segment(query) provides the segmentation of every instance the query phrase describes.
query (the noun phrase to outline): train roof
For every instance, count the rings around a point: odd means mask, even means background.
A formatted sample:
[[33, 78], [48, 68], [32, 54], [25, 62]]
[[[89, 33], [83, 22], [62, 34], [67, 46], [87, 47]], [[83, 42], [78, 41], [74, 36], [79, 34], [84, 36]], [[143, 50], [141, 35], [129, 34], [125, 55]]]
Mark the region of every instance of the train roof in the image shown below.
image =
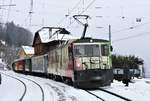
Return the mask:
[[13, 62], [15, 62], [25, 60], [31, 59], [31, 57], [26, 57], [22, 58], [19, 58], [14, 60]]
[[108, 40], [102, 39], [96, 39], [87, 37], [87, 38], [82, 39], [78, 39], [75, 41], [73, 42], [75, 43], [79, 43], [92, 42], [110, 42]]
[[69, 31], [68, 32], [65, 28], [55, 27], [43, 27], [42, 29], [36, 32], [36, 33], [40, 34], [39, 35], [42, 43], [46, 43], [57, 40], [65, 40], [74, 39], [77, 37], [72, 36]]

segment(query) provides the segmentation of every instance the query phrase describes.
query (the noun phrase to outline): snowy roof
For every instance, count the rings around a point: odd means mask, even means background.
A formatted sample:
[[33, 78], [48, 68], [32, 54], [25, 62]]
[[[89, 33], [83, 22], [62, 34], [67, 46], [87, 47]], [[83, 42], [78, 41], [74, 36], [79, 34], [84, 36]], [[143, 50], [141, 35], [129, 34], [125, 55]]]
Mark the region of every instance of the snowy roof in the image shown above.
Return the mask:
[[22, 47], [26, 54], [34, 54], [34, 48], [29, 46], [22, 46]]
[[63, 29], [57, 28], [51, 28], [53, 29], [48, 28], [44, 28], [42, 29], [38, 32], [41, 39], [42, 43], [47, 43], [51, 41], [58, 40], [63, 40], [76, 39], [76, 37], [75, 37], [71, 35], [70, 35], [65, 29], [66, 33], [61, 33], [61, 30]]

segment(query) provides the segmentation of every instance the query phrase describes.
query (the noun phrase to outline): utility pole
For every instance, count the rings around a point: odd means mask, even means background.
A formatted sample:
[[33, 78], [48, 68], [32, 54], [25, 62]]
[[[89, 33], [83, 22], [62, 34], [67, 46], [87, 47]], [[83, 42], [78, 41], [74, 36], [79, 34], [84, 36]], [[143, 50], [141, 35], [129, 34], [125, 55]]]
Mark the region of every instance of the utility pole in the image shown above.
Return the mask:
[[[109, 63], [112, 68], [112, 58], [111, 52], [113, 51], [113, 48], [111, 44], [112, 44], [111, 41], [111, 25], [109, 25], [109, 60], [110, 62], [111, 61], [110, 63], [109, 61]], [[112, 70], [112, 72], [113, 72], [113, 71]]]
[[109, 37], [110, 47], [111, 45], [111, 25], [109, 25]]
[[31, 26], [32, 17], [33, 11], [33, 0], [31, 0], [30, 5], [29, 18], [30, 16], [29, 21], [29, 25]]
[[[11, 4], [7, 5], [0, 5], [0, 10], [4, 8], [1, 7], [5, 7], [16, 6], [16, 4]], [[1, 17], [0, 21], [1, 20], [2, 20], [2, 17]], [[0, 15], [2, 16], [4, 15]], [[0, 22], [3, 22], [1, 21]], [[3, 23], [0, 23], [1, 24]]]

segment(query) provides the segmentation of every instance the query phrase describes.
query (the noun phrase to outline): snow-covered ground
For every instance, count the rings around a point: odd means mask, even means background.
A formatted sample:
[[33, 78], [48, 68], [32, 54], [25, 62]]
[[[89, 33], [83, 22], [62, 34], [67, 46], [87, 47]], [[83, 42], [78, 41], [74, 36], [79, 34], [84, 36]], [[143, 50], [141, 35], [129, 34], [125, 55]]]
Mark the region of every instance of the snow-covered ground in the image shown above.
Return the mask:
[[[99, 101], [101, 100], [83, 90], [72, 87], [62, 83], [47, 79], [25, 75], [17, 74], [11, 71], [2, 71], [1, 69], [0, 73], [4, 73], [5, 74], [10, 75], [19, 79], [23, 81], [27, 86], [27, 94], [26, 92], [24, 99], [23, 97], [23, 101], [42, 101], [41, 96], [42, 95], [39, 87], [31, 81], [28, 80], [24, 78], [26, 78], [30, 79], [38, 83], [43, 88], [44, 94], [44, 101]], [[110, 87], [104, 87], [104, 89], [106, 89], [112, 92], [114, 92], [125, 97], [130, 99], [134, 101], [149, 101], [150, 95], [150, 79], [134, 79], [129, 85], [129, 87], [125, 87], [125, 85], [120, 82], [116, 81], [113, 82]], [[0, 86], [0, 101], [19, 101], [19, 99], [24, 91], [24, 89], [23, 84], [12, 78], [2, 74], [2, 83]], [[110, 95], [98, 90], [92, 90], [91, 92], [99, 96], [107, 101], [124, 101], [122, 100], [111, 95]]]

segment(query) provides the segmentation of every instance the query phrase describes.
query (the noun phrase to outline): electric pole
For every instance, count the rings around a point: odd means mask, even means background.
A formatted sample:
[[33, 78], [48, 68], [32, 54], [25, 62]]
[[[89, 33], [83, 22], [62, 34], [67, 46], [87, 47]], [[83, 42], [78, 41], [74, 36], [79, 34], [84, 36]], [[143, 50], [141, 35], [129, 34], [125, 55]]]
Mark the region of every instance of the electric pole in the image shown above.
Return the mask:
[[[5, 7], [16, 6], [15, 4], [11, 4], [7, 5], [0, 5], [0, 10], [4, 8], [1, 7]], [[1, 22], [3, 21], [0, 21], [0, 24], [3, 24]], [[3, 16], [3, 14], [0, 15], [0, 16]], [[1, 18], [0, 20], [2, 20], [2, 17]]]
[[111, 45], [111, 25], [109, 25], [109, 37], [110, 47]]
[[31, 26], [32, 17], [33, 11], [33, 0], [31, 0], [30, 5], [29, 18], [30, 16], [29, 21], [29, 25]]

